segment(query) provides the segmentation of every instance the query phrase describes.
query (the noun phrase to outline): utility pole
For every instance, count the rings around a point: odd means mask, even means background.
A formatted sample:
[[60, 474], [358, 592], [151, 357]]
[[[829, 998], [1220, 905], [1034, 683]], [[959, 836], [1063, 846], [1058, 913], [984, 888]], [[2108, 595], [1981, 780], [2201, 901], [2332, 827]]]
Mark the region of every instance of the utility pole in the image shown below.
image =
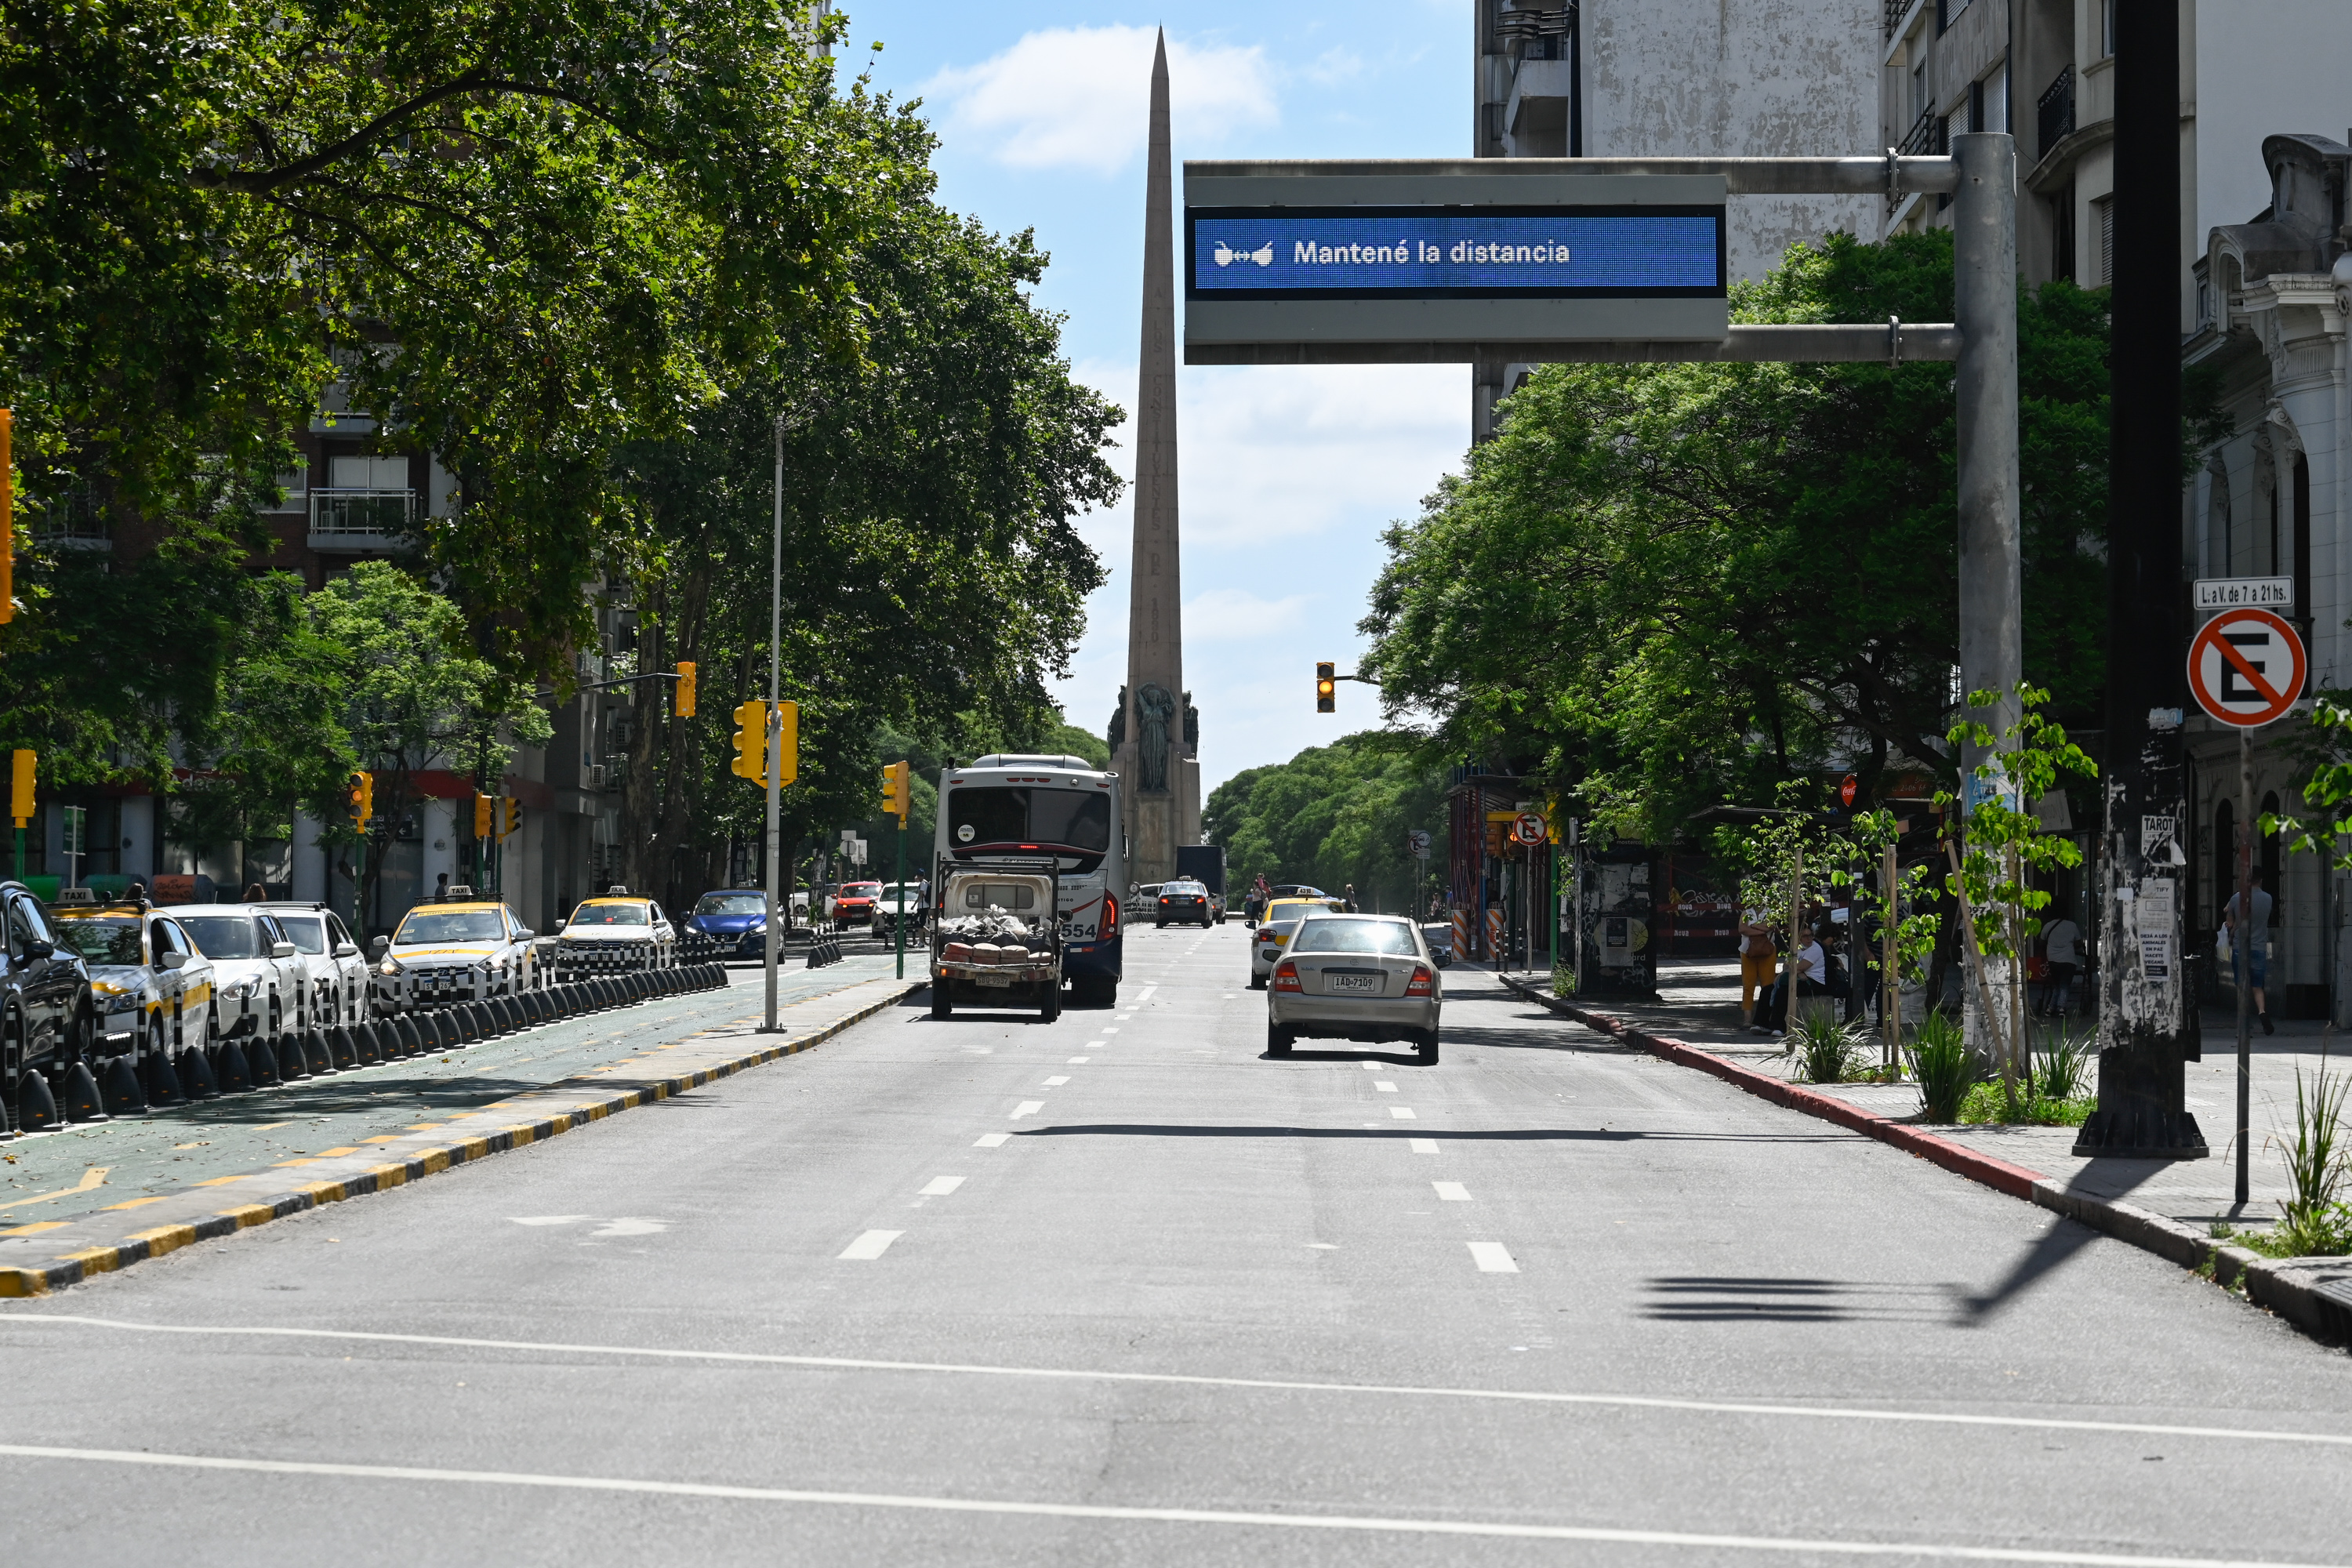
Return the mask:
[[779, 1033], [778, 1005], [780, 840], [779, 830], [782, 756], [782, 716], [780, 682], [781, 578], [784, 417], [780, 414], [774, 424], [773, 501], [772, 518], [770, 693], [765, 719], [766, 737], [765, 900], [766, 909], [764, 955], [765, 1009], [761, 1033]]
[[2106, 717], [2103, 763], [2105, 809], [2098, 868], [2101, 893], [2098, 1103], [2073, 1146], [2076, 1156], [2203, 1158], [2210, 1150], [2184, 1101], [2184, 1062], [2200, 1056], [2196, 990], [2188, 978], [2178, 877], [2187, 806], [2181, 730], [2184, 671], [2180, 565], [2180, 337], [2181, 273], [2179, 0], [2137, 0], [2116, 7], [2115, 107]]

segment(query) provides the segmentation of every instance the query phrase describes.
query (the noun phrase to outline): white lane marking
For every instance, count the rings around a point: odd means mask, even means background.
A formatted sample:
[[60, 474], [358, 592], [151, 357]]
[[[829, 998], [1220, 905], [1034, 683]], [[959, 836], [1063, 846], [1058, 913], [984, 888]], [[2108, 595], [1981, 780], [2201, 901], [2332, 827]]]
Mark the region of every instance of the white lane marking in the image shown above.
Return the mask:
[[1011, 1134], [1000, 1131], [984, 1134], [976, 1142], [974, 1148], [992, 1148], [1001, 1147], [1009, 1141]]
[[1116, 1026], [1105, 1026], [1104, 1031], [1105, 1035], [1115, 1035], [1121, 1031]]
[[1398, 1092], [1398, 1087], [1395, 1082], [1389, 1080], [1375, 1080], [1373, 1086], [1378, 1092], [1393, 1093]]
[[820, 1368], [1372, 1395], [1425, 1397], [1766, 1416], [2258, 1441], [2352, 1448], [2352, 1434], [2102, 1421], [2041, 1416], [1729, 1402], [1625, 1394], [1236, 1378], [1195, 1374], [813, 1356], [783, 1353], [507, 1340], [300, 1327], [144, 1323], [87, 1315], [12, 1311], [0, 1313], [0, 1336], [16, 1323], [62, 1323], [141, 1333], [296, 1339], [627, 1358]]
[[866, 1231], [836, 1258], [840, 1260], [877, 1260], [904, 1232], [897, 1230], [877, 1230]]
[[1067, 1058], [1068, 1065], [1083, 1065], [1087, 1063], [1090, 1059], [1087, 1056], [1077, 1056]]
[[211, 1456], [0, 1444], [0, 1457], [237, 1473], [287, 1475], [759, 1501], [973, 1514], [1399, 1534], [1547, 1540], [1855, 1557], [1895, 1555], [1953, 1560], [2066, 1565], [2070, 1568], [2301, 1568], [2297, 1565], [2238, 1560], [1963, 1546], [1929, 1542], [1755, 1536], [1501, 1521], [1118, 1506], [803, 1489], [554, 1474], [229, 1458]]
[[1360, 1064], [1366, 1071], [1378, 1071], [1382, 1069], [1383, 1064], [1372, 1061], [1366, 1061]]
[[1432, 1184], [1439, 1198], [1445, 1201], [1471, 1201], [1465, 1186], [1461, 1183], [1446, 1181], [1435, 1181]]
[[1087, 1041], [1084, 1048], [1091, 1050], [1104, 1047], [1108, 1042], [1105, 1040], [1098, 1039]]
[[1009, 1119], [1020, 1119], [1032, 1115], [1045, 1108], [1045, 1102], [1037, 1100], [1027, 1100], [1020, 1103], [1011, 1114]]
[[1045, 1087], [1059, 1087], [1072, 1080], [1068, 1075], [1049, 1076], [1045, 1081]]
[[1466, 1245], [1479, 1270], [1485, 1272], [1515, 1273], [1519, 1271], [1506, 1245], [1496, 1242], [1468, 1242]]
[[590, 1234], [593, 1237], [634, 1237], [658, 1234], [668, 1229], [667, 1222], [634, 1217], [617, 1217], [610, 1220]]
[[1159, 987], [1156, 982], [1138, 993], [1131, 1005], [1139, 1005], [1143, 1002], [1150, 999]]
[[1433, 1155], [1439, 1152], [1437, 1142], [1433, 1139], [1416, 1137], [1409, 1140], [1411, 1150], [1413, 1153]]
[[966, 1179], [961, 1176], [940, 1176], [932, 1179], [919, 1190], [919, 1196], [940, 1196], [950, 1194], [960, 1187]]
[[1309, 1249], [1325, 1250], [1334, 1250], [1339, 1249], [1337, 1244], [1317, 1243], [1305, 1244]]
[[585, 1215], [516, 1217], [511, 1222], [520, 1225], [536, 1226], [555, 1226], [580, 1223], [593, 1217]]
[[1415, 1111], [1411, 1108], [1400, 1106], [1391, 1107], [1390, 1114], [1393, 1120], [1409, 1120], [1417, 1119]]

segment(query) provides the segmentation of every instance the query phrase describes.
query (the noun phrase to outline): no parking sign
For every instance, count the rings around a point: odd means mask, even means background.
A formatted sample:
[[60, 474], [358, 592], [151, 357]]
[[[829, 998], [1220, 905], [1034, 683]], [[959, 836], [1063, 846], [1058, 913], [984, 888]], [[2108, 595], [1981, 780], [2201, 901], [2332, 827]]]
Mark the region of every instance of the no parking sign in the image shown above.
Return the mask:
[[2298, 634], [2290, 623], [2264, 609], [2242, 608], [2224, 612], [2207, 623], [2192, 641], [2188, 658], [2189, 684], [2200, 709], [2219, 721], [2242, 729], [2260, 728], [2289, 713], [2305, 681], [2306, 656]]

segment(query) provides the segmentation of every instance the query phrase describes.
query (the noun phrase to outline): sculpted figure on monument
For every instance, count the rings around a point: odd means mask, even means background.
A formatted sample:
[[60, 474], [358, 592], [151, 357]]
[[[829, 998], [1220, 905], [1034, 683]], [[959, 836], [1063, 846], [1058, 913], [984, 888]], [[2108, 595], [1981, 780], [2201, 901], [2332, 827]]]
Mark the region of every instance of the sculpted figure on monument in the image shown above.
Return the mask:
[[1169, 767], [1171, 725], [1177, 715], [1177, 700], [1156, 683], [1146, 683], [1137, 694], [1139, 787], [1140, 792], [1165, 792], [1169, 787]]
[[1108, 746], [1114, 756], [1126, 741], [1126, 716], [1129, 700], [1129, 689], [1123, 685], [1119, 693], [1118, 705], [1110, 720], [1107, 736]]
[[1187, 691], [1183, 695], [1183, 742], [1189, 747], [1197, 748], [1199, 741], [1199, 716], [1197, 708], [1192, 703], [1191, 693]]

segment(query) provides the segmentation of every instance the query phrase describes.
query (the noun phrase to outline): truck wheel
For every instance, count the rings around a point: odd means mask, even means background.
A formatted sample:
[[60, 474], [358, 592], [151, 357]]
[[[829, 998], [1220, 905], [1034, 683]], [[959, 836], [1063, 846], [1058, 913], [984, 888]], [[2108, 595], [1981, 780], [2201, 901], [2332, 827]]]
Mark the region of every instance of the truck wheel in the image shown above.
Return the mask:
[[935, 1020], [947, 1020], [952, 1016], [952, 1004], [947, 993], [946, 983], [934, 981], [932, 987], [931, 1016]]
[[1048, 983], [1045, 994], [1039, 1008], [1042, 1020], [1049, 1024], [1057, 1021], [1061, 1012], [1062, 1000], [1059, 983]]

